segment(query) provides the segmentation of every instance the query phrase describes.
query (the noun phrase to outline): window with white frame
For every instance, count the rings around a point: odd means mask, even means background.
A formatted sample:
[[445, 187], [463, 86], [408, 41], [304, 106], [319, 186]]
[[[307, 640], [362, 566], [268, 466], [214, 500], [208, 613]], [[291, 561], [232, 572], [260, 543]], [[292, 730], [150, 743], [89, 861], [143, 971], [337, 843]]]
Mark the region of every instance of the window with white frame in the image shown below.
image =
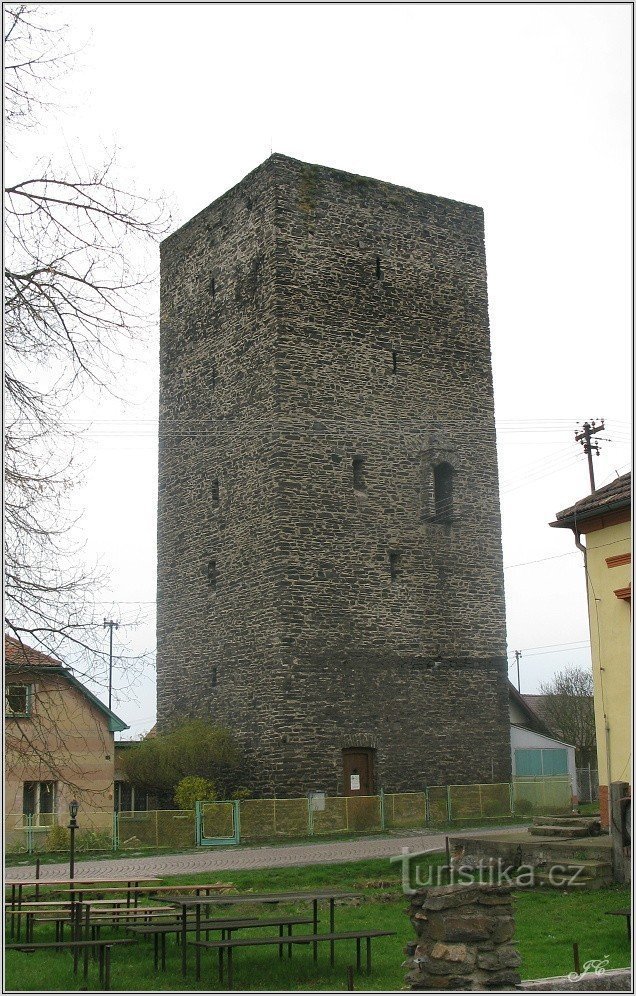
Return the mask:
[[55, 781], [25, 781], [23, 787], [23, 813], [26, 815], [38, 816], [43, 815], [51, 815], [56, 813], [56, 806], [57, 786]]
[[5, 718], [30, 717], [33, 698], [33, 685], [28, 683], [17, 683], [11, 682], [6, 684], [5, 689]]

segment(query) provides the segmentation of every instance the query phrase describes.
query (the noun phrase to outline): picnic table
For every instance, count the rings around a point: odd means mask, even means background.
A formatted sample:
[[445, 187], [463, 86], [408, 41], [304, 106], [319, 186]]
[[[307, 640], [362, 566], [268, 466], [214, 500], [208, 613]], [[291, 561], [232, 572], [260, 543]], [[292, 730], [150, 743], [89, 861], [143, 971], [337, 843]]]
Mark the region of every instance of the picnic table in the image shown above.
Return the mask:
[[134, 939], [102, 940], [85, 941], [76, 939], [66, 942], [20, 942], [7, 944], [4, 950], [16, 950], [28, 953], [43, 949], [58, 950], [71, 950], [73, 955], [73, 972], [77, 975], [79, 949], [83, 949], [84, 955], [84, 988], [87, 988], [89, 959], [89, 952], [96, 948], [98, 952], [99, 980], [105, 990], [110, 990], [111, 970], [111, 961], [110, 957], [113, 946], [134, 944]]
[[[128, 890], [138, 886], [143, 882], [158, 882], [162, 880], [154, 876], [147, 876], [134, 874], [126, 877], [113, 877], [95, 876], [87, 877], [77, 876], [73, 878], [49, 878], [17, 879], [5, 878], [5, 891], [11, 889], [11, 897], [9, 902], [11, 918], [10, 923], [10, 938], [15, 936], [14, 910], [22, 908], [23, 888], [35, 887], [37, 900], [41, 887], [72, 886], [78, 885], [87, 886], [103, 884], [120, 885], [125, 885]], [[73, 893], [77, 890], [69, 889]]]
[[[71, 894], [78, 897], [78, 901], [82, 901], [84, 896], [91, 893], [102, 895], [126, 892], [126, 906], [138, 907], [138, 897], [145, 895], [151, 896], [161, 892], [185, 892], [194, 891], [197, 896], [203, 892], [207, 895], [214, 891], [226, 891], [234, 888], [233, 883], [217, 883], [198, 884], [175, 886], [171, 885], [167, 886], [138, 885], [134, 886], [109, 886], [104, 887], [94, 884], [88, 885], [80, 884], [76, 886], [66, 887], [57, 891], [60, 895]], [[151, 881], [158, 881], [156, 878]]]
[[[196, 897], [173, 894], [156, 898], [181, 910], [182, 976], [187, 976], [187, 937], [188, 911], [195, 910], [196, 942], [200, 941], [202, 907], [217, 906], [233, 906], [250, 904], [259, 905], [299, 902], [311, 902], [313, 910], [313, 935], [318, 934], [318, 906], [321, 901], [329, 901], [330, 935], [335, 932], [335, 904], [337, 900], [359, 898], [359, 893], [330, 890], [319, 890], [309, 892], [305, 891], [272, 893], [250, 893]], [[318, 941], [313, 941], [313, 956], [315, 962], [318, 957]], [[330, 962], [334, 963], [334, 938], [330, 942]], [[197, 959], [201, 948], [197, 945]]]
[[631, 907], [626, 907], [615, 910], [610, 911], [606, 911], [606, 915], [621, 916], [626, 917], [626, 922], [627, 936], [629, 941], [631, 941]]

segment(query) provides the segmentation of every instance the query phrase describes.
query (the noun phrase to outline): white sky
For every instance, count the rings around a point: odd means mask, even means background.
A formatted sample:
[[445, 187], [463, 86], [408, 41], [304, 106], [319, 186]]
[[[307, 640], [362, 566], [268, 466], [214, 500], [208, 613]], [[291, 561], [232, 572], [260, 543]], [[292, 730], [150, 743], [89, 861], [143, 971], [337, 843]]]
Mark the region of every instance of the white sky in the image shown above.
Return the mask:
[[[522, 691], [533, 692], [565, 664], [589, 664], [587, 616], [582, 563], [570, 533], [547, 527], [556, 512], [589, 492], [586, 460], [572, 436], [578, 420], [605, 417], [608, 439], [595, 463], [598, 486], [628, 469], [630, 420], [631, 4], [359, 4], [343, 5], [49, 4], [49, 9], [70, 26], [71, 43], [90, 39], [69, 82], [73, 107], [36, 138], [40, 155], [82, 148], [88, 163], [103, 145], [117, 144], [136, 184], [169, 196], [177, 224], [203, 208], [274, 151], [484, 207], [501, 484], [509, 648], [523, 650]], [[141, 366], [130, 378], [129, 391], [138, 406], [124, 411], [102, 400], [87, 442], [92, 463], [77, 501], [84, 507], [88, 552], [108, 567], [122, 615], [142, 608], [147, 622], [130, 633], [139, 650], [153, 649], [156, 552], [156, 441], [158, 321]], [[134, 699], [116, 701], [116, 710], [131, 726], [130, 737], [148, 729], [155, 719], [154, 677], [148, 672]]]

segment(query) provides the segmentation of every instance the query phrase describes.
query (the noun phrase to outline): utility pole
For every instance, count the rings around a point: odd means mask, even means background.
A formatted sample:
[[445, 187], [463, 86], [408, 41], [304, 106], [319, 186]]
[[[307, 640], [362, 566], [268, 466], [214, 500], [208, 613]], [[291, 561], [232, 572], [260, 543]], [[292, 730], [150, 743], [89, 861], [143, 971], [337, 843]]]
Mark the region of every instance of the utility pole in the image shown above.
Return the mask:
[[110, 629], [109, 669], [108, 696], [108, 708], [111, 709], [112, 697], [112, 681], [113, 659], [113, 629], [119, 629], [119, 623], [111, 620], [104, 619], [103, 626]]
[[584, 452], [587, 455], [591, 489], [591, 493], [596, 492], [592, 456], [592, 452], [599, 454], [599, 449], [598, 442], [592, 442], [592, 436], [605, 429], [604, 419], [597, 425], [594, 419], [591, 423], [585, 422], [581, 431], [575, 433], [575, 441], [582, 443]]
[[517, 674], [517, 680], [518, 690], [520, 694], [520, 660], [522, 656], [520, 651], [516, 650], [514, 652], [516, 660]]

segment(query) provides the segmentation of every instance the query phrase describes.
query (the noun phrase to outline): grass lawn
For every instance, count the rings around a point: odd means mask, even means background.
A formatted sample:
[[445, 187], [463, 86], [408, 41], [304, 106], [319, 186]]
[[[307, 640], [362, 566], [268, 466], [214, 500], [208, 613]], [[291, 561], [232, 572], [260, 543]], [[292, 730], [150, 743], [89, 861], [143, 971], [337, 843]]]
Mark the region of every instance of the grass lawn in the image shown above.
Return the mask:
[[[415, 935], [405, 912], [408, 900], [401, 892], [399, 868], [384, 858], [355, 863], [226, 873], [217, 877], [234, 882], [238, 890], [259, 892], [334, 888], [359, 891], [364, 895], [360, 905], [339, 904], [336, 908], [336, 931], [366, 927], [396, 931], [397, 936], [372, 941], [373, 962], [372, 975], [355, 974], [356, 990], [398, 990], [403, 986], [402, 948]], [[578, 941], [582, 960], [609, 958], [607, 968], [625, 967], [629, 964], [630, 950], [623, 918], [607, 917], [605, 911], [629, 905], [629, 891], [615, 887], [591, 892], [570, 892], [519, 890], [516, 895], [517, 940], [522, 958], [522, 977], [529, 978], [563, 974], [573, 971], [572, 942]], [[328, 945], [320, 945], [318, 963], [312, 961], [311, 947], [295, 946], [291, 961], [278, 959], [276, 948], [246, 949], [235, 952], [235, 989], [240, 990], [323, 990], [346, 989], [346, 968], [355, 964], [355, 942], [337, 943], [335, 968], [330, 969]], [[151, 943], [145, 942], [113, 951], [112, 988], [127, 991], [212, 991], [217, 988], [216, 953], [204, 953], [201, 984], [195, 985], [192, 953], [189, 962], [192, 968], [185, 983], [181, 976], [179, 950], [171, 937], [167, 943], [167, 972], [154, 973]], [[81, 990], [82, 976], [73, 977], [70, 952], [8, 953], [5, 962], [5, 991]], [[227, 915], [275, 916], [283, 907], [246, 907], [227, 910]], [[210, 874], [164, 878], [164, 884], [206, 882]], [[308, 904], [295, 904], [283, 908], [301, 915], [312, 915]], [[35, 939], [52, 939], [52, 928], [39, 925]], [[328, 911], [321, 911], [321, 930], [328, 930]], [[96, 969], [91, 967], [89, 989], [96, 984]], [[443, 858], [433, 857], [429, 863], [440, 864]]]

